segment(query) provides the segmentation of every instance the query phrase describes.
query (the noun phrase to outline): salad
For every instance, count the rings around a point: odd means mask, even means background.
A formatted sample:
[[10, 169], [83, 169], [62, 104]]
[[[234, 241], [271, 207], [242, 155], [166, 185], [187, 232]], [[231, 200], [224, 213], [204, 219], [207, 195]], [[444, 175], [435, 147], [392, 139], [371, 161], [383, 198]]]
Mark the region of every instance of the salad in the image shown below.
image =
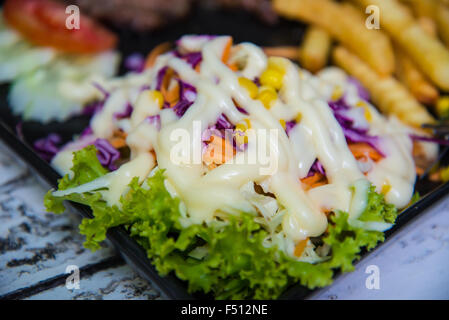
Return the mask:
[[218, 299], [275, 299], [289, 286], [296, 283], [312, 288], [329, 285], [336, 271], [350, 271], [363, 248], [370, 250], [384, 239], [384, 231], [391, 227], [400, 211], [414, 201], [414, 185], [416, 178], [415, 158], [433, 160], [438, 152], [436, 144], [412, 138], [424, 133], [402, 123], [394, 117], [386, 118], [369, 102], [369, 96], [361, 85], [338, 68], [330, 67], [313, 76], [285, 58], [266, 56], [261, 48], [251, 43], [234, 44], [230, 36], [187, 35], [178, 40], [174, 49], [157, 55], [150, 53], [145, 70], [94, 84], [104, 98], [98, 102], [89, 125], [81, 134], [60, 148], [54, 135], [41, 143], [40, 147], [63, 177], [59, 182], [58, 190], [50, 190], [44, 200], [48, 211], [59, 213], [64, 211], [63, 200], [69, 200], [90, 206], [94, 218], [83, 220], [79, 230], [86, 236], [85, 247], [97, 250], [110, 227], [123, 226], [144, 249], [161, 276], [170, 273], [187, 282], [189, 291], [209, 293]]
[[99, 79], [112, 77], [116, 74], [120, 60], [120, 54], [113, 50], [117, 41], [116, 36], [86, 16], [80, 15], [81, 28], [77, 30], [66, 28], [66, 8], [63, 4], [50, 0], [7, 0], [0, 11], [0, 83], [12, 82], [8, 97], [10, 107], [14, 115], [21, 115], [23, 120], [33, 120], [45, 123], [52, 121], [63, 121], [84, 111], [84, 107], [92, 101], [102, 97], [90, 84]]

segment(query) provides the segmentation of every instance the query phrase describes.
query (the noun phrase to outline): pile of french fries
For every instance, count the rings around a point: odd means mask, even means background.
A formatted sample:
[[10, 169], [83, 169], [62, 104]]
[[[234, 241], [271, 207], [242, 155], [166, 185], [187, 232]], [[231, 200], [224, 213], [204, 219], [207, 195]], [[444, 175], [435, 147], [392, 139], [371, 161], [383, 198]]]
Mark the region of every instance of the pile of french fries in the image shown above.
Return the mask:
[[315, 73], [326, 66], [330, 57], [334, 63], [359, 80], [370, 91], [372, 101], [385, 114], [394, 115], [407, 124], [417, 127], [436, 121], [426, 107], [433, 108], [434, 113], [440, 116], [449, 115], [449, 97], [440, 96], [440, 92], [449, 92], [449, 1], [445, 0], [345, 0], [341, 1], [327, 0], [273, 0], [273, 7], [280, 16], [304, 22], [309, 25], [302, 43], [299, 47], [287, 47], [265, 48], [267, 55], [278, 55], [297, 60], [301, 66]]

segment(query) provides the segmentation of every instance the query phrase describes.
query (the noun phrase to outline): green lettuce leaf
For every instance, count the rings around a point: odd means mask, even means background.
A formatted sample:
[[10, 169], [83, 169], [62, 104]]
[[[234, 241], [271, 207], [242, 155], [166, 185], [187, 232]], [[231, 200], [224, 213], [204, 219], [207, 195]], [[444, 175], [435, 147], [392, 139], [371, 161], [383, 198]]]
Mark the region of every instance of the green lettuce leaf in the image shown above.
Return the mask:
[[358, 219], [361, 221], [369, 222], [371, 221], [375, 222], [379, 222], [394, 223], [398, 214], [398, 212], [394, 205], [386, 203], [384, 196], [380, 194], [375, 191], [375, 186], [371, 185], [368, 194], [368, 200], [367, 206]]
[[[353, 270], [353, 261], [357, 259], [362, 248], [370, 249], [384, 239], [383, 233], [352, 227], [348, 222], [348, 214], [342, 211], [330, 216], [330, 223], [322, 241], [331, 248], [331, 255], [327, 261], [315, 264], [293, 260], [274, 247], [267, 248], [262, 245], [262, 241], [268, 234], [254, 219], [252, 215], [243, 212], [238, 216], [230, 216], [227, 222], [193, 225], [183, 228], [180, 223], [179, 199], [171, 197], [164, 185], [164, 170], [158, 170], [153, 176], [145, 180], [144, 185], [139, 185], [137, 177], [131, 181], [129, 193], [120, 199], [121, 207], [109, 207], [98, 192], [94, 193], [74, 194], [58, 198], [49, 193], [44, 200], [48, 210], [60, 209], [59, 204], [64, 200], [70, 200], [91, 206], [94, 219], [83, 219], [80, 230], [86, 237], [85, 247], [93, 250], [98, 249], [109, 228], [123, 225], [145, 250], [161, 276], [174, 272], [178, 278], [186, 281], [190, 292], [200, 291], [211, 294], [218, 299], [273, 299], [278, 297], [291, 285], [299, 283], [310, 288], [321, 287], [331, 284], [334, 271], [340, 270], [344, 272]], [[66, 176], [60, 183], [60, 188], [72, 187], [95, 179], [107, 172], [99, 163], [93, 147], [75, 153], [73, 172], [73, 178]], [[367, 208], [362, 215], [366, 221], [394, 221], [395, 214], [392, 207], [384, 202], [384, 198], [371, 189]], [[193, 254], [199, 250], [203, 252], [200, 256]]]
[[[75, 187], [91, 181], [109, 172], [101, 165], [97, 157], [97, 150], [94, 145], [90, 145], [74, 153], [72, 170], [73, 176], [66, 174], [63, 178], [59, 180], [58, 187], [59, 190], [63, 190]], [[63, 198], [52, 197], [52, 190], [49, 190], [44, 198], [44, 204], [47, 209], [47, 211], [55, 213], [62, 213], [66, 210], [63, 204], [63, 200], [69, 200], [87, 205], [93, 204], [102, 195], [98, 194], [94, 195], [88, 193], [81, 195], [77, 194], [73, 194]]]

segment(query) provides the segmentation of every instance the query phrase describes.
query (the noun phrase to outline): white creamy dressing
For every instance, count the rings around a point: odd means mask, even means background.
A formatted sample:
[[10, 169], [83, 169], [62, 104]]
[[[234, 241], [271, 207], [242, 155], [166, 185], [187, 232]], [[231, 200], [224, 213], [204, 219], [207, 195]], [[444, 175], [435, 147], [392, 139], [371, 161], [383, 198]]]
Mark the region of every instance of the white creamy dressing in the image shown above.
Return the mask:
[[[378, 136], [380, 140], [380, 144], [381, 151], [386, 155], [381, 160], [373, 164], [367, 175], [368, 180], [376, 186], [376, 191], [380, 193], [384, 186], [388, 186], [387, 192], [384, 192], [386, 201], [393, 204], [399, 208], [403, 208], [409, 203], [414, 191], [414, 185], [416, 178], [416, 171], [412, 153], [413, 143], [409, 136], [410, 133], [420, 134], [415, 131], [415, 129], [408, 127], [392, 115], [388, 120], [380, 114], [375, 107], [367, 102], [363, 102], [364, 106], [368, 109], [372, 119], [369, 125], [369, 134], [373, 136]], [[335, 68], [329, 68], [331, 69], [319, 76], [325, 81], [343, 84], [345, 93], [345, 101], [356, 111], [362, 109], [355, 106], [360, 103], [360, 99], [357, 94], [357, 89], [347, 82], [347, 77], [342, 70]], [[438, 151], [438, 145], [426, 143], [418, 142], [424, 148], [429, 159], [434, 158]], [[353, 111], [352, 118], [357, 119], [354, 115]]]
[[[218, 213], [256, 212], [256, 207], [242, 190], [254, 182], [262, 185], [265, 191], [273, 193], [283, 211], [282, 224], [284, 234], [294, 242], [313, 236], [320, 236], [327, 228], [327, 219], [323, 211], [332, 210], [348, 211], [354, 221], [363, 211], [366, 205], [366, 195], [371, 181], [379, 191], [387, 183], [390, 187], [385, 199], [400, 208], [405, 206], [412, 196], [415, 174], [408, 128], [391, 120], [386, 120], [370, 104], [365, 103], [373, 116], [368, 133], [380, 136], [382, 150], [387, 156], [375, 164], [365, 177], [348, 147], [342, 130], [327, 103], [335, 86], [334, 81], [341, 86], [349, 86], [346, 75], [336, 68], [317, 77], [311, 75], [285, 59], [279, 60], [285, 70], [283, 85], [279, 93], [280, 97], [268, 111], [259, 100], [250, 99], [247, 91], [239, 85], [238, 76], [246, 76], [251, 79], [261, 74], [267, 66], [267, 59], [260, 47], [244, 43], [233, 48], [231, 60], [243, 65], [243, 69], [236, 73], [221, 62], [221, 55], [229, 37], [218, 37], [213, 39], [200, 38], [195, 42], [194, 38], [184, 38], [184, 50], [194, 49], [203, 51], [200, 73], [195, 72], [189, 64], [169, 53], [158, 58], [155, 67], [139, 76], [139, 85], [145, 80], [155, 88], [157, 71], [167, 64], [185, 81], [194, 86], [197, 91], [196, 100], [179, 120], [171, 109], [160, 110], [155, 100], [145, 90], [130, 100], [129, 86], [122, 90], [117, 83], [102, 111], [93, 118], [91, 124], [95, 137], [110, 138], [117, 125], [112, 114], [122, 111], [126, 102], [130, 101], [134, 107], [131, 117], [122, 128], [128, 133], [127, 142], [131, 150], [131, 161], [108, 175], [109, 191], [103, 191], [105, 199], [110, 203], [116, 204], [134, 175], [142, 181], [156, 165], [165, 170], [167, 181], [186, 207], [191, 223], [210, 222]], [[261, 174], [264, 165], [258, 161], [254, 164], [242, 164], [237, 161], [246, 158], [256, 145], [256, 140], [249, 138], [247, 150], [237, 153], [233, 160], [205, 173], [201, 160], [197, 163], [174, 163], [171, 158], [180, 138], [176, 133], [181, 129], [192, 137], [216, 123], [217, 119], [223, 113], [234, 124], [248, 118], [253, 129], [278, 129], [278, 143], [266, 142], [277, 160], [277, 171], [270, 175]], [[329, 184], [305, 191], [299, 179], [305, 178], [316, 158], [323, 164]], [[278, 119], [293, 120], [299, 112], [302, 121], [293, 128], [288, 137]], [[190, 154], [181, 154], [195, 161], [195, 150], [201, 149], [201, 141], [190, 140]], [[144, 118], [157, 114], [161, 115], [161, 127], [159, 131]], [[350, 90], [348, 99], [353, 106], [361, 99]], [[250, 114], [246, 115], [237, 110], [233, 100]], [[52, 164], [64, 162], [69, 157], [65, 155]]]

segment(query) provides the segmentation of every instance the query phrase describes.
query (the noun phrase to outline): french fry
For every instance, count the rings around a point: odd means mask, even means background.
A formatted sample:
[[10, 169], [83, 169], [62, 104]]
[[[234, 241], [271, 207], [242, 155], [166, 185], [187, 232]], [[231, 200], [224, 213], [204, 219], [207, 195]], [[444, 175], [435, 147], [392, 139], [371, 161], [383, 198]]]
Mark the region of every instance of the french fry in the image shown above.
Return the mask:
[[314, 73], [322, 69], [327, 63], [331, 45], [331, 38], [328, 32], [319, 27], [314, 26], [310, 26], [307, 31], [303, 42], [302, 47], [301, 53], [299, 57], [300, 62], [304, 68]]
[[442, 1], [438, 0], [406, 0], [411, 5], [416, 16], [422, 18], [429, 18], [434, 22], [435, 28], [438, 27], [438, 32], [442, 39], [445, 44], [449, 46], [449, 6]]
[[293, 60], [298, 60], [300, 55], [300, 48], [297, 46], [280, 46], [278, 47], [263, 47], [263, 50], [266, 55], [269, 56], [281, 57]]
[[380, 76], [365, 63], [354, 54], [343, 47], [339, 46], [333, 50], [333, 59], [336, 64], [360, 81], [367, 89], [370, 93], [373, 101], [378, 108], [384, 113], [388, 115], [394, 115], [399, 119], [405, 123], [419, 128], [423, 123], [430, 123], [434, 121], [433, 117], [429, 114], [425, 107], [420, 104], [399, 81], [390, 76]]
[[[427, 79], [403, 50], [396, 45], [395, 47], [396, 65], [396, 75], [401, 82], [405, 84], [418, 101], [425, 104], [434, 104], [439, 97], [438, 89], [430, 82]], [[426, 16], [418, 17], [418, 22], [427, 33], [433, 37], [436, 37], [436, 25], [432, 19]]]
[[434, 18], [436, 7], [438, 3], [438, 0], [406, 0], [408, 1], [404, 1], [404, 2], [409, 4], [413, 10], [414, 14], [418, 17], [422, 17], [422, 16]]
[[273, 4], [277, 13], [288, 18], [301, 20], [318, 26], [327, 31], [332, 36], [349, 48], [370, 65], [377, 72], [382, 75], [390, 75], [394, 70], [394, 55], [391, 43], [388, 37], [381, 30], [371, 30], [365, 27], [365, 20], [360, 18], [358, 15], [346, 14], [341, 4], [327, 0], [274, 0]]
[[396, 75], [401, 82], [406, 86], [419, 102], [426, 104], [434, 104], [437, 100], [439, 96], [439, 92], [424, 76], [409, 57], [399, 48], [395, 51], [396, 57]]
[[407, 8], [396, 0], [353, 0], [363, 7], [370, 5], [376, 5], [380, 10], [381, 17], [380, 21], [381, 25], [403, 49], [423, 72], [438, 86], [444, 90], [449, 90], [449, 50], [437, 39], [427, 34], [414, 18]]
[[[439, 98], [439, 93], [432, 83], [429, 82], [426, 78], [406, 54], [397, 45], [394, 46], [396, 59], [396, 64], [395, 62], [396, 69], [395, 73], [399, 79], [411, 92], [419, 102], [429, 104], [433, 103]], [[343, 4], [346, 14], [357, 15], [363, 18], [363, 12], [345, 3]], [[429, 20], [434, 21], [424, 15], [420, 23], [424, 24]], [[430, 34], [433, 30], [428, 30]]]
[[439, 34], [446, 46], [449, 47], [449, 5], [444, 3], [439, 2], [438, 7], [436, 14], [436, 18], [438, 27]]
[[433, 37], [437, 37], [437, 26], [435, 21], [431, 18], [424, 16], [418, 18], [418, 22], [419, 24], [423, 29], [426, 33]]

